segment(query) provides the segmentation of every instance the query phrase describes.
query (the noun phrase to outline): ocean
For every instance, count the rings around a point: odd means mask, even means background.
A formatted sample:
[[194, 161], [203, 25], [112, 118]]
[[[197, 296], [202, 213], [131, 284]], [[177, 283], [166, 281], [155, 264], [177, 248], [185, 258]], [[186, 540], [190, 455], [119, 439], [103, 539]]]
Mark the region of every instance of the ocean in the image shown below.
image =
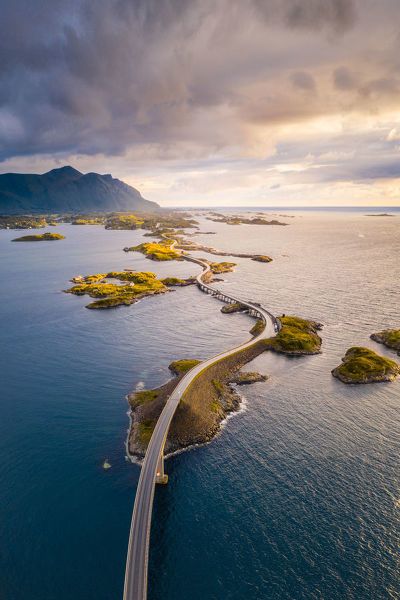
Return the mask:
[[[374, 211], [284, 210], [288, 227], [230, 226], [198, 218], [201, 231], [214, 231], [216, 235], [197, 235], [194, 240], [228, 251], [268, 254], [275, 259], [269, 265], [236, 258], [237, 269], [217, 285], [242, 297], [260, 302], [275, 314], [294, 314], [322, 322], [323, 354], [296, 359], [265, 353], [245, 368], [270, 375], [268, 381], [243, 388], [243, 409], [226, 423], [220, 435], [212, 443], [172, 457], [165, 462], [170, 484], [156, 489], [152, 528], [149, 573], [149, 600], [392, 600], [400, 597], [398, 545], [400, 540], [400, 382], [348, 387], [332, 377], [330, 372], [351, 345], [366, 345], [394, 359], [396, 355], [368, 338], [372, 332], [399, 325], [400, 261], [400, 217], [364, 217]], [[129, 528], [140, 467], [125, 460], [125, 442], [128, 423], [126, 394], [139, 384], [152, 388], [169, 379], [168, 364], [176, 358], [207, 358], [247, 339], [252, 320], [244, 314], [222, 315], [220, 303], [192, 286], [110, 311], [91, 311], [84, 308], [90, 299], [62, 293], [72, 276], [128, 268], [186, 277], [197, 273], [195, 265], [184, 262], [154, 263], [137, 253], [125, 254], [121, 248], [141, 242], [141, 231], [106, 231], [101, 227], [64, 225], [50, 229], [65, 234], [65, 241], [13, 245], [10, 240], [26, 232], [0, 230], [1, 308], [0, 349], [2, 381], [0, 431], [0, 599], [5, 600], [114, 600], [122, 597]], [[102, 464], [107, 457], [113, 468], [103, 471]]]

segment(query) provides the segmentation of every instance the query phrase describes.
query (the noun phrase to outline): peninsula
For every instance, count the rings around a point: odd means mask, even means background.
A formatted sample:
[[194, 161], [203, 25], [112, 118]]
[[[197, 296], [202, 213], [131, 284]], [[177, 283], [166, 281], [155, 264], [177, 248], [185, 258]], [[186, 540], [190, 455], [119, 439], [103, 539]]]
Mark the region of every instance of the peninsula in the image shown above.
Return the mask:
[[[194, 445], [211, 441], [220, 430], [221, 424], [228, 414], [240, 409], [241, 399], [235, 386], [267, 381], [268, 377], [258, 373], [240, 372], [243, 366], [267, 350], [279, 351], [290, 356], [301, 356], [320, 352], [321, 340], [314, 331], [322, 327], [319, 323], [292, 316], [284, 316], [279, 318], [282, 323], [281, 332], [271, 338], [259, 339], [252, 345], [214, 363], [199, 374], [196, 379], [196, 384], [189, 387], [182, 398], [176, 411], [169, 430], [165, 448], [166, 454]], [[172, 362], [169, 367], [175, 377], [156, 389], [136, 391], [127, 396], [130, 409], [131, 426], [128, 435], [127, 446], [129, 454], [139, 458], [143, 457], [157, 421], [168, 399], [186, 373], [201, 361], [192, 359], [185, 359]], [[254, 336], [261, 336], [266, 324], [258, 318], [250, 333]], [[232, 306], [235, 310], [221, 310], [225, 313], [250, 310], [244, 305], [237, 303], [225, 305], [227, 309]]]

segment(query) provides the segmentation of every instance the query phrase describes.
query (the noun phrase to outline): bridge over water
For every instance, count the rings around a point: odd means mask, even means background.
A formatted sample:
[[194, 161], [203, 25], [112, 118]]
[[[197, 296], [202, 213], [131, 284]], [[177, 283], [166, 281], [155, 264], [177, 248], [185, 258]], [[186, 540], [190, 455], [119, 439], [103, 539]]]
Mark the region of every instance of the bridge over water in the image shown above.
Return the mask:
[[149, 551], [152, 509], [156, 483], [166, 483], [168, 478], [164, 470], [164, 448], [171, 422], [183, 394], [199, 374], [214, 363], [239, 351], [250, 347], [260, 338], [275, 335], [280, 326], [279, 321], [268, 311], [256, 303], [244, 300], [216, 289], [203, 280], [210, 271], [210, 267], [205, 261], [186, 255], [185, 259], [200, 265], [204, 269], [197, 278], [197, 285], [204, 292], [226, 303], [233, 303], [238, 302], [247, 307], [250, 315], [260, 319], [265, 323], [265, 329], [259, 335], [236, 347], [204, 361], [186, 373], [168, 399], [153, 431], [142, 466], [135, 499], [129, 538], [126, 567], [124, 591], [124, 600], [146, 600], [147, 593], [148, 559]]

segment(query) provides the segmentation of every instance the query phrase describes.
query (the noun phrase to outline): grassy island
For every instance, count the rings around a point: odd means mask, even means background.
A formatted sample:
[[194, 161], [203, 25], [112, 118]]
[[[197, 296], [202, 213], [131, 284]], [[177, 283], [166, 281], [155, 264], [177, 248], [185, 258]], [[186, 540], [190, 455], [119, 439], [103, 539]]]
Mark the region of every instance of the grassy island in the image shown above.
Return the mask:
[[65, 239], [65, 236], [60, 234], [56, 233], [45, 232], [47, 233], [32, 235], [28, 235], [13, 239], [12, 242], [29, 242], [48, 241], [52, 241]]
[[[148, 272], [124, 272], [113, 272], [97, 274], [84, 277], [76, 277], [72, 280], [77, 284], [64, 292], [80, 296], [87, 295], [98, 300], [87, 305], [87, 308], [94, 309], [100, 309], [111, 308], [123, 305], [130, 305], [142, 298], [151, 295], [168, 292], [168, 288], [158, 279], [154, 273]], [[118, 283], [108, 281], [117, 279]]]
[[236, 265], [236, 263], [228, 262], [209, 262], [210, 268], [213, 274], [223, 274], [225, 273], [232, 272], [234, 268]]
[[108, 217], [105, 222], [105, 229], [122, 230], [134, 230], [142, 227], [144, 223], [144, 219], [134, 214], [113, 214]]
[[322, 340], [316, 332], [323, 327], [317, 322], [300, 318], [295, 316], [283, 316], [279, 317], [282, 327], [278, 334], [275, 337], [264, 340], [266, 349], [293, 356], [308, 355], [320, 353]]
[[395, 351], [400, 355], [400, 329], [387, 329], [370, 335], [371, 339], [386, 346], [387, 347]]
[[182, 260], [181, 254], [172, 249], [170, 240], [165, 240], [158, 243], [152, 242], [146, 243], [142, 243], [136, 246], [125, 249], [125, 251], [133, 251], [140, 252], [148, 258], [152, 260], [159, 261]]
[[350, 347], [342, 359], [342, 364], [332, 370], [332, 375], [345, 383], [352, 384], [362, 384], [379, 382], [392, 381], [400, 374], [400, 367], [396, 362], [385, 357], [381, 356], [368, 348], [362, 347]]

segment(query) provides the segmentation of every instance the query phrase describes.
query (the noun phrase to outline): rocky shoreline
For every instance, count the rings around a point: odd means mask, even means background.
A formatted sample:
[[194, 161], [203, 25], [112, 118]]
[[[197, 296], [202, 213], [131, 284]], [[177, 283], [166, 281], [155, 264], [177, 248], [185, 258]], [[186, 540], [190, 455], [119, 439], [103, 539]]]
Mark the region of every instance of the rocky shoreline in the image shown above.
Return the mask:
[[[238, 373], [242, 366], [253, 359], [264, 351], [264, 346], [257, 341], [252, 347], [211, 366], [198, 376], [195, 386], [191, 386], [185, 393], [172, 421], [165, 448], [165, 455], [171, 453], [209, 442], [220, 432], [222, 424], [230, 414], [239, 410], [243, 399], [236, 390], [237, 386], [267, 381], [268, 377], [257, 373]], [[129, 458], [133, 460], [143, 458], [155, 424], [168, 398], [176, 387], [186, 371], [176, 371], [174, 364], [194, 361], [176, 361], [170, 365], [170, 369], [176, 376], [157, 389], [133, 392], [126, 397], [130, 406], [130, 424], [126, 446]]]

